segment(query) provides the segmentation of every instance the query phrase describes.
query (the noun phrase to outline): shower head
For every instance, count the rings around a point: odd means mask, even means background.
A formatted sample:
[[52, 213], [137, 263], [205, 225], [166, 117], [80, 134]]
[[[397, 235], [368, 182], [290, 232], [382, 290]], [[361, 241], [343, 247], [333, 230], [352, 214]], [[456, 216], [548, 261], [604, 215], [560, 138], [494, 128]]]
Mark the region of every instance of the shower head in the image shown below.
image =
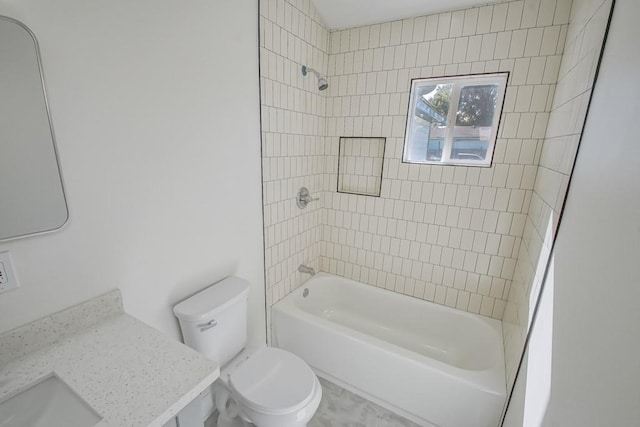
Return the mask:
[[307, 65], [302, 65], [302, 67], [301, 71], [303, 76], [305, 76], [310, 72], [311, 72], [317, 77], [318, 81], [318, 89], [321, 91], [326, 90], [328, 87], [328, 83], [325, 77], [320, 74], [314, 69], [306, 66]]
[[321, 77], [318, 80], [318, 87], [320, 91], [322, 91], [328, 88], [328, 83], [326, 79], [327, 78]]

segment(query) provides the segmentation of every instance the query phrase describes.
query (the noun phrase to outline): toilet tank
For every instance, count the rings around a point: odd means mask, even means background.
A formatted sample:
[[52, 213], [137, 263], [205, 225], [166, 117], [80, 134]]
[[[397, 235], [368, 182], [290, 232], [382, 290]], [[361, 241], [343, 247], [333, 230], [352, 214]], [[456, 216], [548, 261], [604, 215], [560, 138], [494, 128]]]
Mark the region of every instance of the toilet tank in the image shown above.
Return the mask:
[[246, 343], [247, 331], [247, 300], [249, 289], [249, 282], [240, 278], [231, 276], [199, 292], [176, 305], [173, 310], [179, 320], [185, 344], [202, 353], [208, 358], [217, 362], [222, 366], [228, 362], [243, 349]]

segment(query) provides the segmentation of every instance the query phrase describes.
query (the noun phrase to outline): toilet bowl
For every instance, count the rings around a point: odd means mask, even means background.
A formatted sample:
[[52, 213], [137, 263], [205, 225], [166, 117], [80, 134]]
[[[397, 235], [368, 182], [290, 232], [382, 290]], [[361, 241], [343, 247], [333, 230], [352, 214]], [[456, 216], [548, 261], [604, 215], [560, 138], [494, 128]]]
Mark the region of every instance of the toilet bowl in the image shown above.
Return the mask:
[[224, 427], [225, 422], [231, 425], [244, 425], [234, 420], [239, 417], [244, 421], [248, 421], [259, 427], [304, 427], [318, 408], [322, 395], [322, 389], [316, 375], [302, 359], [288, 352], [275, 348], [264, 347], [251, 354], [242, 354], [221, 371], [221, 376], [214, 387], [216, 406], [221, 415], [217, 426]]
[[249, 422], [258, 427], [304, 427], [318, 408], [322, 395], [322, 388], [315, 374], [307, 364], [297, 356], [284, 350], [264, 346], [255, 350], [244, 350], [246, 344], [248, 281], [235, 277], [228, 277], [176, 305], [173, 310], [179, 320], [185, 343], [206, 356], [222, 365], [221, 376], [214, 385], [215, 402], [220, 415], [218, 427], [244, 427]]

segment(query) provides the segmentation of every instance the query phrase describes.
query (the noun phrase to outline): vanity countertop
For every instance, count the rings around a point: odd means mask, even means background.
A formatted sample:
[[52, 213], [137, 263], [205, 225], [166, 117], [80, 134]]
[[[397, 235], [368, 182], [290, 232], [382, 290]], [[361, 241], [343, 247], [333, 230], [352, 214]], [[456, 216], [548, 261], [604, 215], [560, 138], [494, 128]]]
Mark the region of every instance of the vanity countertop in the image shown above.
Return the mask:
[[[99, 319], [82, 317], [82, 310], [76, 309], [71, 315], [61, 312], [63, 318], [51, 316], [0, 336], [0, 353], [4, 353], [0, 365], [0, 402], [41, 378], [54, 373], [68, 385], [92, 407], [103, 419], [99, 426], [119, 427], [130, 426], [162, 426], [218, 378], [219, 370], [217, 363], [119, 310], [106, 311]], [[44, 335], [52, 341], [45, 344], [34, 342]], [[84, 319], [84, 327], [77, 327], [72, 318]], [[117, 304], [121, 305], [118, 292], [115, 296]], [[69, 333], [61, 329], [74, 331]]]

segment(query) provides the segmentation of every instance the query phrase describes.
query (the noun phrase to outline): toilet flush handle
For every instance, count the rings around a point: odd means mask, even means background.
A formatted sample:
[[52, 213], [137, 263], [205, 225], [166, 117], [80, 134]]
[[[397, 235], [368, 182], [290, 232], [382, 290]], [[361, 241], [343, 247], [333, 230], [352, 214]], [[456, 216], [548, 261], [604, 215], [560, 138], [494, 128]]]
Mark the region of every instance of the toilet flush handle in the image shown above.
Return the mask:
[[203, 324], [199, 324], [198, 327], [200, 327], [200, 331], [203, 332], [216, 326], [217, 326], [217, 321], [214, 319], [212, 319], [212, 320], [208, 322]]

